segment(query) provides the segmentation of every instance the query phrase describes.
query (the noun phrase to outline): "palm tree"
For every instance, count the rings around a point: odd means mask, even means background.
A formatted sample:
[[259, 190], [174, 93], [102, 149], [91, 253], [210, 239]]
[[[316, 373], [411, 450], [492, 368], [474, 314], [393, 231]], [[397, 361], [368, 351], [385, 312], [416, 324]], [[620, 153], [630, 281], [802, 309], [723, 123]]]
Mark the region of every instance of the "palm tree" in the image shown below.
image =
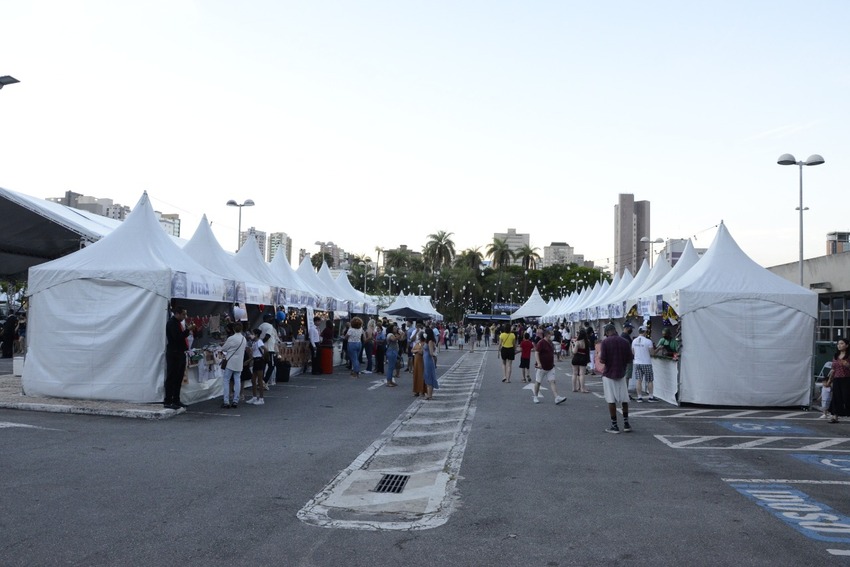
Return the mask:
[[394, 268], [397, 270], [402, 270], [408, 267], [411, 259], [410, 251], [405, 249], [392, 249], [386, 251], [384, 254], [384, 263], [387, 268]]
[[483, 260], [483, 256], [479, 246], [474, 248], [469, 248], [461, 252], [455, 259], [454, 267], [466, 267], [476, 271], [479, 269]]
[[488, 247], [486, 251], [486, 256], [491, 258], [492, 264], [494, 268], [503, 269], [507, 266], [514, 257], [514, 255], [509, 246], [506, 239], [501, 239], [494, 237], [493, 241]]
[[528, 245], [523, 245], [515, 254], [515, 258], [520, 259], [524, 270], [537, 269], [537, 263], [541, 258], [538, 252], [540, 250], [535, 247], [533, 248]]
[[450, 266], [455, 254], [455, 245], [451, 237], [454, 233], [441, 230], [436, 233], [428, 235], [429, 240], [423, 248], [423, 254], [425, 262], [433, 271], [446, 266]]

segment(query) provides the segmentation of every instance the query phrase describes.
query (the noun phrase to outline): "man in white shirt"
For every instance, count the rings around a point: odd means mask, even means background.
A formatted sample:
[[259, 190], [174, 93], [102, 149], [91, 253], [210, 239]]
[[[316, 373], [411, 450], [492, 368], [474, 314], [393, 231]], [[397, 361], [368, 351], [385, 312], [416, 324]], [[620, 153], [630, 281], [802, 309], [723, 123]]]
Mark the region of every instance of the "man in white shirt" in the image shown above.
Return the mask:
[[243, 324], [243, 328], [248, 321], [247, 310], [242, 306], [238, 303], [235, 303], [233, 307], [233, 312], [234, 322], [238, 322]]
[[270, 315], [265, 315], [263, 323], [258, 327], [260, 333], [260, 337], [264, 344], [267, 366], [264, 380], [267, 385], [276, 383], [270, 381], [275, 368], [275, 363], [277, 355], [277, 349], [278, 335], [272, 323], [274, 318]]
[[643, 395], [642, 383], [646, 381], [646, 390], [649, 395], [647, 402], [655, 402], [659, 401], [653, 396], [653, 371], [651, 359], [651, 353], [654, 347], [653, 343], [646, 335], [647, 328], [644, 326], [639, 327], [639, 336], [633, 340], [631, 346], [634, 357], [634, 362], [633, 373], [636, 383], [637, 402], [644, 402]]
[[[311, 354], [310, 358], [312, 367], [312, 374], [316, 375], [321, 374], [321, 370], [318, 355], [318, 349], [321, 339], [318, 327], [321, 322], [321, 317], [314, 317], [312, 323], [308, 325], [309, 343]], [[305, 362], [303, 373], [306, 374], [307, 363]]]

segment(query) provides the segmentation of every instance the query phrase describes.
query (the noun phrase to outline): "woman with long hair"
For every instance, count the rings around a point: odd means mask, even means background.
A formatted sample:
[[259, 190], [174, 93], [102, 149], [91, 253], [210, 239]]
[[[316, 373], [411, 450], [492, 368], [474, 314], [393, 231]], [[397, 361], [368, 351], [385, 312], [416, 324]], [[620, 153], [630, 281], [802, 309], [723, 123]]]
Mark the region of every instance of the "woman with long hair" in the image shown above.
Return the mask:
[[587, 365], [590, 361], [588, 346], [587, 334], [585, 329], [580, 329], [576, 338], [571, 341], [571, 351], [573, 355], [571, 360], [572, 368], [572, 374], [573, 392], [588, 392], [585, 387], [585, 372]]
[[359, 317], [354, 317], [351, 321], [351, 325], [346, 334], [349, 360], [351, 364], [351, 376], [357, 378], [360, 373], [360, 355], [362, 344], [362, 340], [363, 332], [362, 328], [363, 322]]
[[501, 359], [503, 367], [503, 377], [502, 382], [510, 382], [513, 360], [514, 362], [517, 343], [517, 335], [511, 329], [510, 325], [506, 323], [503, 328], [498, 340], [499, 348], [497, 354]]
[[829, 407], [829, 412], [831, 415], [830, 422], [835, 423], [839, 421], [839, 417], [850, 417], [850, 352], [848, 352], [848, 339], [842, 338], [837, 343], [837, 351], [834, 357], [831, 370], [829, 374], [832, 384], [832, 398]]
[[433, 396], [433, 390], [439, 388], [436, 371], [437, 355], [437, 346], [432, 328], [426, 328], [425, 333], [425, 343], [423, 347], [424, 380], [426, 391], [426, 400], [431, 400]]

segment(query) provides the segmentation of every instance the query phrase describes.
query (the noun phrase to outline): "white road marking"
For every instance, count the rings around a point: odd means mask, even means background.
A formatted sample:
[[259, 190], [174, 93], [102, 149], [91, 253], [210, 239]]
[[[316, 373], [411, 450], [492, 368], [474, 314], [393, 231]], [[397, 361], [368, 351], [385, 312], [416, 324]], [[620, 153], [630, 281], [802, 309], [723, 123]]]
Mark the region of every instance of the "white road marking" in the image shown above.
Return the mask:
[[[728, 450], [762, 450], [785, 451], [830, 451], [844, 453], [850, 452], [850, 437], [838, 438], [770, 436], [697, 436], [655, 435], [656, 439], [673, 448]], [[742, 441], [747, 439], [751, 441]]]
[[[440, 377], [441, 388], [435, 391], [433, 400], [416, 399], [376, 440], [296, 514], [302, 522], [322, 527], [367, 530], [417, 530], [434, 528], [444, 524], [453, 511], [456, 503], [455, 487], [476, 407], [477, 394], [483, 379], [483, 352], [464, 354], [458, 362]], [[402, 493], [376, 493], [373, 489], [385, 474], [402, 474], [410, 476]]]
[[748, 479], [722, 478], [723, 482], [734, 483], [759, 484], [804, 484], [827, 485], [850, 485], [850, 481], [826, 480], [811, 480], [789, 479]]
[[0, 422], [0, 429], [11, 428], [20, 428], [35, 429], [53, 431], [61, 431], [57, 429], [48, 428], [26, 424], [11, 422]]
[[385, 385], [387, 380], [383, 379], [385, 380], [378, 380], [372, 381], [372, 385], [367, 389], [369, 390], [375, 390]]
[[831, 555], [842, 556], [850, 556], [850, 550], [831, 549], [827, 549], [827, 552], [831, 554]]

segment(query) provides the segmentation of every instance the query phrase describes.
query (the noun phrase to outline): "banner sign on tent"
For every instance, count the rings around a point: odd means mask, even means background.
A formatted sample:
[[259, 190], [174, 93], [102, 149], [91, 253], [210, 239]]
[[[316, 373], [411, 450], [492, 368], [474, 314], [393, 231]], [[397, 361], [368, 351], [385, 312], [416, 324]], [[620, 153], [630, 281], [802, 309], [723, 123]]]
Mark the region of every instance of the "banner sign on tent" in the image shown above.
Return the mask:
[[225, 289], [224, 280], [219, 278], [215, 278], [181, 272], [172, 272], [172, 298], [216, 301], [217, 302], [225, 301]]
[[610, 314], [609, 306], [607, 305], [602, 305], [604, 306], [599, 306], [597, 307], [598, 317], [600, 319], [609, 319], [610, 317], [609, 312]]
[[638, 314], [644, 316], [651, 316], [656, 314], [652, 313], [655, 302], [654, 298], [640, 298], [638, 301]]
[[625, 317], [624, 306], [624, 302], [621, 301], [616, 303], [609, 305], [609, 314], [612, 319], [617, 319]]

